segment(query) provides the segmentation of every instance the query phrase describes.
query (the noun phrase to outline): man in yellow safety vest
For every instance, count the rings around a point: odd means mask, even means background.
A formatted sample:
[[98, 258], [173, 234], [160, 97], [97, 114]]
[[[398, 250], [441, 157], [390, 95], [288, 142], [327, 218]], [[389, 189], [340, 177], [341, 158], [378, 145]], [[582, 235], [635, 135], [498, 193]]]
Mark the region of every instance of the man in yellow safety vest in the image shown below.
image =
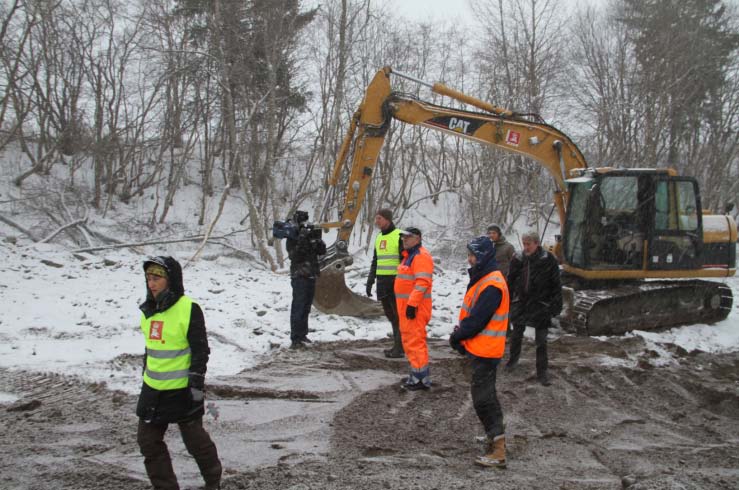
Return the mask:
[[140, 322], [146, 345], [143, 383], [136, 411], [139, 418], [137, 438], [149, 479], [155, 489], [178, 490], [179, 486], [164, 438], [169, 423], [177, 423], [185, 446], [197, 463], [208, 490], [220, 489], [222, 468], [215, 445], [201, 423], [204, 412], [204, 378], [210, 353], [203, 314], [198, 304], [184, 294], [181, 266], [173, 257], [152, 257], [144, 262], [147, 291], [146, 301], [140, 307], [142, 314]]
[[392, 210], [385, 208], [378, 210], [375, 216], [375, 225], [381, 230], [376, 238], [373, 258], [366, 284], [366, 292], [368, 297], [372, 297], [372, 287], [377, 279], [377, 299], [381, 302], [384, 312], [392, 327], [393, 345], [391, 349], [384, 350], [384, 355], [389, 358], [402, 358], [404, 354], [400, 334], [398, 313], [394, 289], [394, 285], [403, 248], [399, 230], [394, 226]]

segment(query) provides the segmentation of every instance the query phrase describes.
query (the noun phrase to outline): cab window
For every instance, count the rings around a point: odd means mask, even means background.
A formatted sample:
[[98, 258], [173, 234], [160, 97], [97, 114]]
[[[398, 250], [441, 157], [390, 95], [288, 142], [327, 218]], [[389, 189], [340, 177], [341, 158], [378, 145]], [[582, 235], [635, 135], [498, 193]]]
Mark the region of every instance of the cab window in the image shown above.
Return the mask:
[[697, 201], [694, 184], [690, 181], [658, 181], [656, 186], [655, 203], [655, 229], [663, 231], [677, 231], [693, 232], [697, 230], [699, 226], [697, 211]]

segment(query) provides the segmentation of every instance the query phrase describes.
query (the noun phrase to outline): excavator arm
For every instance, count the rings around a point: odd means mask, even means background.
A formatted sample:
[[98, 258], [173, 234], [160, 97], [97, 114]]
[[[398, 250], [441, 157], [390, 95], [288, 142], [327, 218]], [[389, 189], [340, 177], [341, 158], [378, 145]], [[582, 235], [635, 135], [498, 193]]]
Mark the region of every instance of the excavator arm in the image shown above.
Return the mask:
[[[339, 221], [320, 223], [323, 228], [338, 228], [337, 237], [323, 260], [321, 277], [317, 286], [315, 304], [321, 311], [346, 315], [369, 316], [382, 314], [373, 302], [353, 294], [344, 284], [344, 269], [353, 262], [348, 252], [348, 241], [365, 198], [386, 134], [393, 119], [409, 124], [422, 126], [526, 156], [537, 161], [547, 169], [556, 183], [554, 200], [560, 216], [560, 222], [564, 223], [568, 195], [565, 182], [573, 169], [587, 168], [587, 164], [581, 152], [568, 136], [552, 126], [495, 106], [437, 83], [430, 84], [385, 67], [378, 71], [368, 86], [363, 100], [353, 117], [348, 131], [342, 143], [329, 184], [335, 189], [351, 154], [351, 163], [343, 209], [339, 212]], [[483, 111], [475, 112], [435, 105], [392, 90], [390, 78], [391, 74], [412, 80], [429, 87], [435, 93], [455, 99]]]

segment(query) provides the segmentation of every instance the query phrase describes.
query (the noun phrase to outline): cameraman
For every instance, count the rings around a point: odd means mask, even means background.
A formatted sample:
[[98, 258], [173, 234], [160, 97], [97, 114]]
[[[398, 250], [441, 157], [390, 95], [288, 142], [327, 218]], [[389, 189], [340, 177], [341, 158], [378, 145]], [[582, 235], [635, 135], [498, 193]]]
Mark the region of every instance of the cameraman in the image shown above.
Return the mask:
[[291, 336], [291, 349], [299, 349], [304, 348], [306, 343], [312, 342], [307, 338], [308, 330], [308, 318], [315, 292], [316, 279], [320, 274], [318, 256], [326, 254], [326, 246], [322, 239], [317, 237], [313, 226], [307, 223], [308, 219], [308, 213], [304, 211], [296, 211], [294, 221], [299, 230], [296, 238], [288, 236], [286, 240], [286, 246], [289, 258], [291, 262], [290, 267], [292, 294], [292, 301], [290, 318]]

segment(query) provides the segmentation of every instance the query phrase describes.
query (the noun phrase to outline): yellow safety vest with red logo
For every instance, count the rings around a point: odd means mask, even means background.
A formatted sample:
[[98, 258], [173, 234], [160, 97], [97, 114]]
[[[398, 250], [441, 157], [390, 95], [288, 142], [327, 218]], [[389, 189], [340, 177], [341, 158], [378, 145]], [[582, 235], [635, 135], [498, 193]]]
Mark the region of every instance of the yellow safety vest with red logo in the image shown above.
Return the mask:
[[486, 275], [467, 291], [463, 301], [463, 305], [460, 311], [459, 318], [460, 324], [469, 314], [484, 290], [489, 287], [495, 287], [501, 291], [501, 300], [500, 304], [483, 330], [474, 337], [462, 340], [461, 343], [468, 352], [478, 357], [491, 358], [503, 358], [509, 314], [509, 294], [506, 282], [501, 272], [496, 270]]
[[160, 390], [167, 390], [187, 388], [189, 379], [189, 370], [191, 362], [191, 351], [187, 337], [192, 309], [192, 299], [183, 295], [176, 303], [165, 311], [157, 313], [146, 319], [142, 314], [141, 323], [141, 329], [144, 335], [146, 343], [146, 366], [144, 374], [144, 382], [153, 389]]
[[375, 244], [375, 251], [377, 259], [376, 272], [376, 276], [391, 275], [396, 275], [398, 266], [400, 262], [400, 230], [396, 228], [391, 232], [387, 234], [378, 234]]

